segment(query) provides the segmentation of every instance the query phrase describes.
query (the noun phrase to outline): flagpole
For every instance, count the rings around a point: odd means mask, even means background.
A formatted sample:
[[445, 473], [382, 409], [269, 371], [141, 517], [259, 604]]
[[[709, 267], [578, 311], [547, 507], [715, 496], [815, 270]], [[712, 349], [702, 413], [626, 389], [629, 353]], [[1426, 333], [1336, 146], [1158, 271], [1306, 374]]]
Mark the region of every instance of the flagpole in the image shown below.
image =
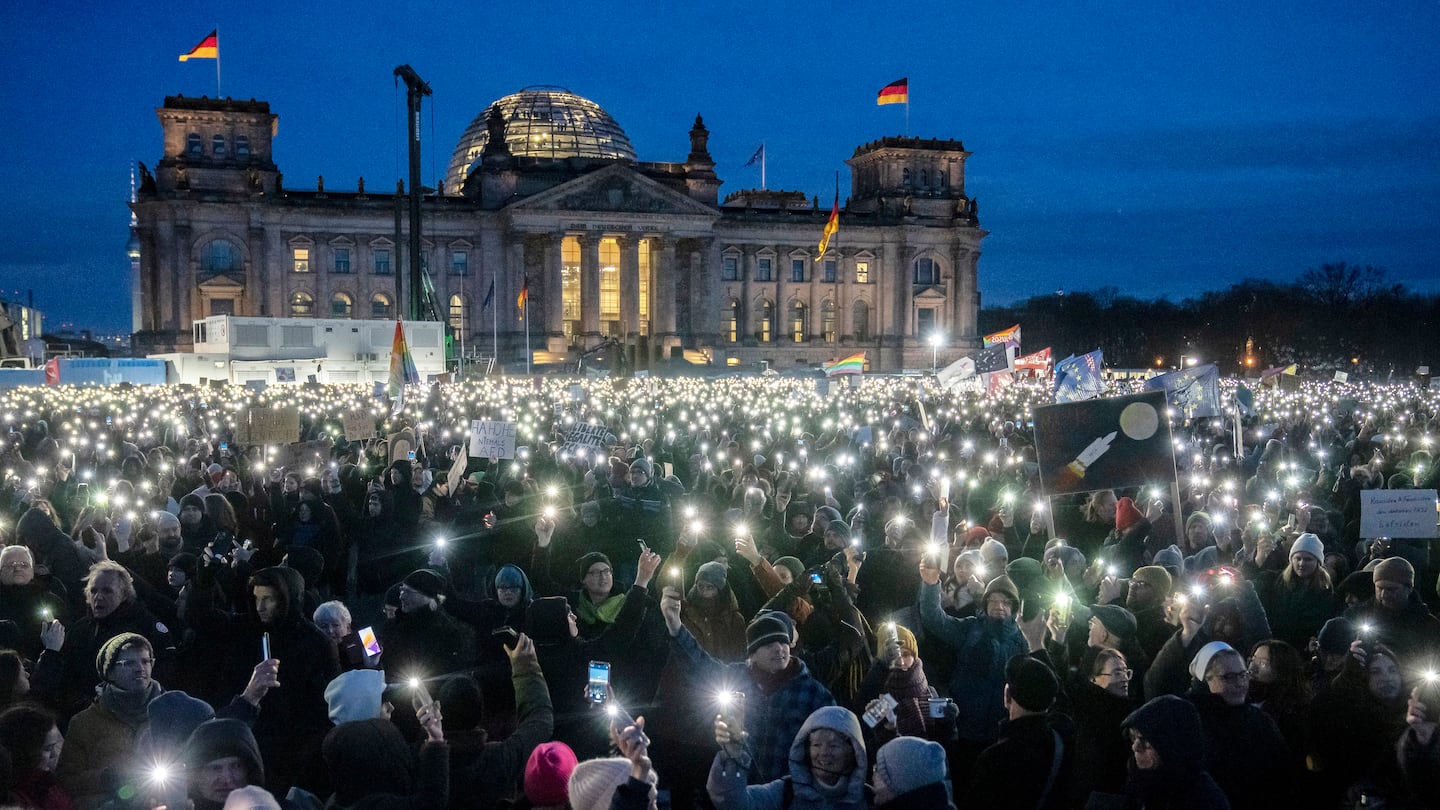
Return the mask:
[[[528, 312], [522, 315], [525, 322], [525, 348], [526, 370], [527, 376], [531, 374], [531, 362], [532, 356], [531, 354], [529, 321]], [[528, 310], [529, 304], [528, 297], [527, 295], [526, 306]]]
[[221, 87], [221, 67], [218, 28], [218, 24], [216, 28], [216, 57], [215, 61], [216, 67], [217, 91], [217, 99], [223, 98]]
[[766, 189], [766, 162], [768, 156], [764, 141], [761, 145], [762, 182], [762, 190]]
[[[493, 293], [492, 296], [492, 364], [498, 365], [500, 362], [498, 356], [498, 308], [499, 304], [493, 300]], [[495, 281], [492, 277], [492, 294], [495, 287]]]
[[907, 81], [905, 101], [905, 131], [906, 137], [909, 137], [910, 133], [909, 125], [910, 121], [909, 113], [910, 109], [908, 83]]

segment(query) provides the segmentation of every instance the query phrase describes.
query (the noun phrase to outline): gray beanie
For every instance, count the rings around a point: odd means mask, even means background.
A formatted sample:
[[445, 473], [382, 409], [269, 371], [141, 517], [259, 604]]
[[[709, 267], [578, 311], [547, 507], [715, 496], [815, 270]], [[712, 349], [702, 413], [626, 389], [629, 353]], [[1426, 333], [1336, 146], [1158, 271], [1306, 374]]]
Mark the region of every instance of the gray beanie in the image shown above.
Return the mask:
[[938, 743], [911, 736], [900, 736], [884, 744], [877, 752], [875, 762], [874, 785], [876, 804], [887, 804], [900, 795], [928, 785], [943, 782], [947, 777], [947, 762], [945, 750]]
[[1318, 536], [1310, 532], [1306, 532], [1299, 535], [1291, 545], [1288, 557], [1300, 552], [1306, 552], [1315, 557], [1317, 561], [1323, 561], [1325, 557], [1325, 552], [1323, 543]]
[[728, 569], [724, 564], [715, 561], [711, 561], [700, 566], [695, 577], [695, 584], [706, 584], [718, 589], [722, 589], [727, 585]]

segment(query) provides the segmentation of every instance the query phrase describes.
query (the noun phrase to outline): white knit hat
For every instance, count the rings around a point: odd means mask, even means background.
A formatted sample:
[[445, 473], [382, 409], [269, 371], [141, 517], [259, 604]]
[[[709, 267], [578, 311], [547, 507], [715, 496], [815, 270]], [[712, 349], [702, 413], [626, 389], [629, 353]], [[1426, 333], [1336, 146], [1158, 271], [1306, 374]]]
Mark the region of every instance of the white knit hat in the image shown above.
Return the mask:
[[[609, 810], [615, 790], [629, 781], [632, 762], [624, 758], [614, 757], [592, 759], [579, 763], [571, 774], [568, 787], [569, 805], [574, 810]], [[655, 774], [651, 771], [652, 781]]]
[[1313, 533], [1306, 532], [1299, 535], [1290, 548], [1288, 556], [1292, 556], [1298, 552], [1307, 552], [1313, 556], [1319, 561], [1323, 561], [1325, 556], [1324, 545], [1318, 536]]
[[1196, 654], [1187, 669], [1194, 679], [1203, 682], [1205, 678], [1205, 672], [1211, 659], [1217, 654], [1226, 650], [1235, 652], [1234, 648], [1225, 642], [1216, 641], [1205, 644]]

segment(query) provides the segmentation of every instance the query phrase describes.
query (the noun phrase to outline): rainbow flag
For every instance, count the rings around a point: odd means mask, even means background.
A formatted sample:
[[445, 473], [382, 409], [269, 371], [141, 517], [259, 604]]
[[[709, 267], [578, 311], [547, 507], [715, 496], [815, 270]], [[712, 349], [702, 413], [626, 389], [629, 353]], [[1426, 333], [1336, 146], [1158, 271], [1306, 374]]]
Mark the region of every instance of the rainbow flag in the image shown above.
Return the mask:
[[205, 37], [190, 51], [179, 56], [179, 61], [186, 61], [192, 58], [213, 59], [218, 59], [218, 29], [214, 29]]
[[886, 84], [879, 92], [877, 98], [877, 105], [883, 105], [901, 103], [908, 104], [908, 77]]
[[1017, 324], [1006, 329], [983, 337], [983, 344], [985, 347], [1002, 344], [1019, 346], [1021, 339], [1021, 326]]
[[842, 374], [860, 374], [864, 372], [865, 353], [861, 352], [843, 359], [833, 364], [823, 368], [827, 377]]
[[394, 412], [398, 413], [403, 407], [405, 386], [420, 383], [419, 375], [406, 341], [401, 321], [397, 320], [392, 346], [387, 393], [395, 402]]

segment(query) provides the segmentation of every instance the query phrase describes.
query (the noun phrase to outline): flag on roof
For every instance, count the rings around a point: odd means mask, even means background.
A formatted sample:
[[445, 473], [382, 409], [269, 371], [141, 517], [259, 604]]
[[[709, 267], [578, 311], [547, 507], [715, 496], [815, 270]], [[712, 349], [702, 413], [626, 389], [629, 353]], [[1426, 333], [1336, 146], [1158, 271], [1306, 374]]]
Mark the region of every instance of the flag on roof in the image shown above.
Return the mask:
[[179, 61], [186, 61], [193, 58], [212, 59], [218, 59], [218, 29], [214, 29], [205, 37], [190, 51], [179, 56]]
[[753, 154], [744, 166], [747, 167], [752, 166], [763, 159], [765, 152], [765, 145], [762, 143]]
[[908, 104], [908, 77], [897, 80], [886, 85], [878, 92], [877, 105], [904, 103]]
[[831, 212], [824, 227], [818, 247], [818, 254], [815, 261], [821, 260], [824, 257], [831, 239], [838, 230], [838, 190], [837, 190]]

